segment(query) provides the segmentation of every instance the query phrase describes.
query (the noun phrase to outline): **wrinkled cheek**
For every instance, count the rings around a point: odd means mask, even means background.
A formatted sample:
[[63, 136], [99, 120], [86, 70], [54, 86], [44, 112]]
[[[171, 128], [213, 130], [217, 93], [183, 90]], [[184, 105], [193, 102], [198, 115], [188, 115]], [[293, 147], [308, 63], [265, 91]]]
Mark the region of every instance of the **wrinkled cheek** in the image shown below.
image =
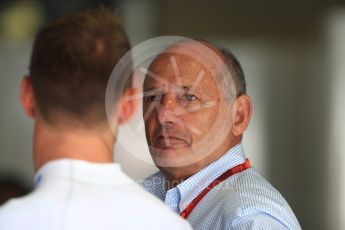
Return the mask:
[[210, 130], [212, 127], [211, 121], [209, 120], [214, 119], [206, 114], [205, 115], [197, 116], [198, 117], [194, 116], [194, 117], [190, 119], [190, 121], [185, 123], [185, 129], [189, 131], [188, 132], [192, 139], [194, 143], [201, 139], [206, 135], [207, 135]]
[[202, 123], [200, 124], [203, 124], [203, 128], [204, 128], [206, 132], [210, 131], [216, 123], [217, 122], [218, 114], [217, 112], [212, 111], [207, 113], [202, 116]]

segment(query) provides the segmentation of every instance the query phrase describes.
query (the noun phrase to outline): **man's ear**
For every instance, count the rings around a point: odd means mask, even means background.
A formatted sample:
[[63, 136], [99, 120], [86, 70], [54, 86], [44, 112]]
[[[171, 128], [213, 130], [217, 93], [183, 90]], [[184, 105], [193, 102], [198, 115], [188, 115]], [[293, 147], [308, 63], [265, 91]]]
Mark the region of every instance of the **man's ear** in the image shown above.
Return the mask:
[[24, 77], [21, 84], [20, 93], [20, 98], [21, 104], [24, 110], [27, 115], [28, 116], [32, 118], [35, 117], [36, 113], [36, 106], [33, 89], [30, 77], [28, 76], [24, 76]]
[[138, 103], [138, 96], [139, 92], [138, 88], [130, 88], [126, 90], [119, 102], [118, 107], [118, 124], [121, 125], [126, 123], [132, 118], [135, 113], [137, 109]]
[[242, 135], [249, 125], [250, 120], [252, 112], [252, 103], [248, 95], [240, 95], [235, 101], [233, 105], [233, 127], [232, 131], [234, 136], [238, 136]]

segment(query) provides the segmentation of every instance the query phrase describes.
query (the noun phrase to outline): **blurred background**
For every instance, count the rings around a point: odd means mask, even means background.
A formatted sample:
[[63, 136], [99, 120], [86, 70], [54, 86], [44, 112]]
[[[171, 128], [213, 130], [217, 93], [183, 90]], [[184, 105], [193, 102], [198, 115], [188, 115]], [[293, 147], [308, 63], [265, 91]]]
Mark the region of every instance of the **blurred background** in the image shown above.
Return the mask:
[[[248, 91], [254, 102], [254, 112], [253, 119], [244, 139], [244, 147], [254, 166], [280, 191], [290, 204], [300, 222], [303, 229], [345, 229], [345, 138], [345, 102], [345, 2], [340, 0], [294, 0], [286, 1], [266, 0], [262, 1], [202, 0], [195, 1], [151, 0], [106, 0], [102, 1], [92, 0], [57, 1], [51, 0], [0, 0], [0, 189], [0, 204], [10, 196], [19, 196], [33, 189], [32, 135], [33, 125], [32, 121], [25, 117], [21, 109], [18, 97], [21, 78], [28, 73], [28, 66], [33, 38], [38, 29], [44, 24], [67, 12], [82, 9], [95, 8], [102, 4], [117, 10], [124, 19], [124, 24], [133, 46], [156, 36], [169, 35], [202, 38], [227, 47], [234, 52], [242, 64], [247, 78]], [[134, 180], [140, 180], [157, 170], [152, 164], [146, 146], [138, 146], [137, 151], [148, 160], [144, 161], [128, 153], [126, 145], [117, 145], [116, 150], [116, 160], [122, 163], [123, 168]], [[125, 133], [120, 137], [126, 139]]]

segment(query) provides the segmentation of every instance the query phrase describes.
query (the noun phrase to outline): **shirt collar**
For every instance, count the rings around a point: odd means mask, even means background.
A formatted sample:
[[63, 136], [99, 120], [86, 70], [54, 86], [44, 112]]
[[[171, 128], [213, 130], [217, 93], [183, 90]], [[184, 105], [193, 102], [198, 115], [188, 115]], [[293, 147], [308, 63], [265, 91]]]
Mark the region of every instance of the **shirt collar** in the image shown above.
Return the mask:
[[35, 185], [38, 186], [44, 181], [48, 181], [52, 178], [66, 178], [80, 181], [88, 183], [105, 184], [115, 184], [128, 183], [129, 179], [122, 171], [120, 165], [116, 163], [94, 163], [86, 161], [81, 160], [67, 159], [61, 159], [57, 160], [50, 161], [42, 166], [36, 174], [35, 177]]
[[197, 196], [211, 183], [218, 177], [222, 174], [229, 169], [234, 167], [239, 164], [243, 163], [246, 159], [243, 148], [242, 144], [238, 144], [232, 148], [220, 158], [189, 178], [178, 185], [177, 188], [180, 194], [180, 198], [179, 207], [180, 211], [182, 211], [191, 203], [193, 199]]
[[165, 188], [166, 179], [164, 175], [161, 171], [158, 171], [144, 180], [141, 184], [145, 189], [163, 201], [164, 201], [167, 192]]

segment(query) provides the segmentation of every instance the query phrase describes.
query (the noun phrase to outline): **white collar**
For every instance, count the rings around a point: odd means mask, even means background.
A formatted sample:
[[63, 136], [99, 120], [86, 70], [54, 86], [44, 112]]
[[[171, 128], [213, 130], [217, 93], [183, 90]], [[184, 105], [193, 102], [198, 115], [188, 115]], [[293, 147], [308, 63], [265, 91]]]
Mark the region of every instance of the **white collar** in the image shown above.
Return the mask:
[[126, 175], [122, 172], [121, 167], [118, 163], [94, 163], [82, 160], [68, 159], [62, 159], [50, 161], [43, 165], [35, 175], [35, 185], [38, 186], [44, 181], [48, 181], [53, 178], [66, 178], [72, 180], [89, 183], [96, 184], [118, 185], [120, 184], [132, 182]]

